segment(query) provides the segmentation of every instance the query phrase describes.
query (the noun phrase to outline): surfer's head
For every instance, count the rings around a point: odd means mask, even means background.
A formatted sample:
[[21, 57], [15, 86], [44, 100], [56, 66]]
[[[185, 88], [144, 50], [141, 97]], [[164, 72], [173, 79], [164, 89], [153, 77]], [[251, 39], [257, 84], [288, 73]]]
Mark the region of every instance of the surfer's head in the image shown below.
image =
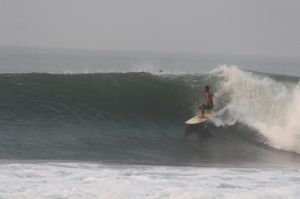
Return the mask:
[[205, 87], [205, 91], [209, 91], [209, 86], [206, 85]]

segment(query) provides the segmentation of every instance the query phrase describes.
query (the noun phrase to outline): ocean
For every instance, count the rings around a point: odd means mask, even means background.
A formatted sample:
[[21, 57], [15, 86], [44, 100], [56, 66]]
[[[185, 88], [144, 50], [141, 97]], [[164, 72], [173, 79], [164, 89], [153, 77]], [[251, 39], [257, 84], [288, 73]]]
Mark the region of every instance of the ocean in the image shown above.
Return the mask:
[[[160, 53], [145, 53], [61, 49], [17, 48], [0, 48], [0, 198], [231, 198], [298, 198], [300, 194], [300, 82], [300, 61], [295, 58], [273, 57], [174, 54]], [[214, 120], [198, 125], [185, 125], [184, 121], [196, 114], [198, 105], [204, 101], [202, 91], [205, 85], [209, 85], [214, 93], [216, 114]]]

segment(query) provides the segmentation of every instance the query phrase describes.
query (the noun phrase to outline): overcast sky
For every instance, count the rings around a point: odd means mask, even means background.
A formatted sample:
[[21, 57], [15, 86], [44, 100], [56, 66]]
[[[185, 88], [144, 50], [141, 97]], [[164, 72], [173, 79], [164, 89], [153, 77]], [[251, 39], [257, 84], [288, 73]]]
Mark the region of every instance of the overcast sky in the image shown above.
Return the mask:
[[212, 53], [247, 54], [300, 56], [300, 0], [168, 0], [0, 0], [0, 46], [34, 46], [80, 48], [89, 48], [115, 50], [179, 52]]

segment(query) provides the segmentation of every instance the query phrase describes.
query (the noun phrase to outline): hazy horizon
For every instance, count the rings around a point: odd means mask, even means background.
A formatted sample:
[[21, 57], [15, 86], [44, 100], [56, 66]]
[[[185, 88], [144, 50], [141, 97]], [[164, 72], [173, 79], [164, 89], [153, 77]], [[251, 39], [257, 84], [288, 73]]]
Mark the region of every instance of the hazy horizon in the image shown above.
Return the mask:
[[33, 72], [38, 73], [86, 73], [119, 72], [142, 72], [159, 73], [161, 72], [175, 74], [183, 74], [206, 73], [220, 66], [235, 66], [243, 69], [269, 73], [282, 74], [296, 76], [300, 77], [300, 59], [297, 57], [283, 57], [247, 56], [207, 54], [198, 54], [166, 53], [121, 51], [85, 50], [79, 49], [45, 48], [30, 48], [10, 47], [6, 48], [0, 47], [0, 73], [29, 73]]
[[0, 46], [33, 47], [83, 49], [108, 50], [116, 51], [188, 53], [239, 55], [286, 56], [298, 57], [300, 53], [300, 42], [298, 38], [300, 34], [300, 29], [298, 25], [300, 2], [292, 0], [285, 1], [269, 0], [240, 1], [236, 0], [220, 1], [196, 1], [192, 0], [184, 1], [175, 0], [153, 1], [140, 0], [118, 1], [103, 0], [99, 1], [89, 0], [85, 1], [75, 0], [57, 0], [47, 1], [29, 0], [25, 1], [9, 0], [0, 0]]

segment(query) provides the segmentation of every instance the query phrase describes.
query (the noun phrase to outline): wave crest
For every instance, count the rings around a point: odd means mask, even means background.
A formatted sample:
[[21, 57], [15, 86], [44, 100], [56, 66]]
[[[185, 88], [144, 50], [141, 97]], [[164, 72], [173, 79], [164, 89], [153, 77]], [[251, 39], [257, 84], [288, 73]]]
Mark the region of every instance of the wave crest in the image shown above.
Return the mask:
[[[217, 95], [219, 99], [223, 100], [226, 98], [227, 102], [221, 110], [219, 114], [221, 115], [227, 113], [226, 117], [220, 116], [218, 122], [221, 122], [232, 125], [234, 121], [238, 121], [258, 130], [261, 134], [267, 138], [268, 144], [276, 148], [281, 149], [298, 152], [300, 152], [300, 135], [300, 123], [298, 122], [300, 117], [300, 91], [298, 82], [293, 82], [279, 81], [264, 75], [241, 70], [236, 67], [232, 67], [222, 66], [213, 72], [222, 79]], [[230, 119], [228, 119], [228, 114], [230, 115]]]

